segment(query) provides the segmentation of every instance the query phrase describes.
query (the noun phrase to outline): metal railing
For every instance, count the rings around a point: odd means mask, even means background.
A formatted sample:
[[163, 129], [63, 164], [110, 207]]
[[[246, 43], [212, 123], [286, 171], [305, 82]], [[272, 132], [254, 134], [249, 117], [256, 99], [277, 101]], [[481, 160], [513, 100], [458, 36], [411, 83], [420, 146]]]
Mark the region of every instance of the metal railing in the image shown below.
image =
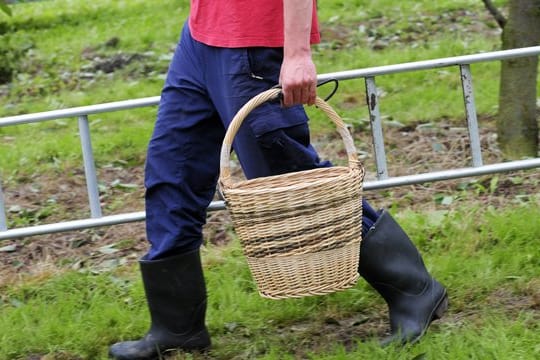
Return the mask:
[[[516, 161], [487, 165], [483, 165], [470, 65], [474, 63], [503, 60], [522, 57], [540, 55], [540, 46], [437, 59], [323, 74], [319, 75], [318, 80], [323, 81], [332, 79], [343, 80], [364, 78], [372, 136], [375, 161], [377, 172], [377, 180], [364, 183], [364, 190], [371, 190], [446, 180], [504, 172], [530, 169], [540, 167], [540, 158]], [[379, 107], [378, 90], [374, 79], [378, 76], [446, 67], [458, 66], [460, 70], [462, 88], [472, 159], [472, 167], [395, 177], [389, 177], [386, 160], [382, 123]], [[152, 97], [37, 113], [0, 118], [0, 127], [40, 122], [65, 118], [77, 118], [78, 120], [90, 211], [90, 218], [12, 229], [8, 229], [3, 192], [0, 183], [0, 240], [12, 239], [43, 234], [84, 229], [140, 221], [145, 219], [145, 211], [106, 216], [102, 216], [96, 170], [93, 155], [88, 117], [94, 114], [125, 110], [158, 105], [160, 97]], [[209, 205], [209, 211], [226, 209], [223, 201], [214, 201]]]

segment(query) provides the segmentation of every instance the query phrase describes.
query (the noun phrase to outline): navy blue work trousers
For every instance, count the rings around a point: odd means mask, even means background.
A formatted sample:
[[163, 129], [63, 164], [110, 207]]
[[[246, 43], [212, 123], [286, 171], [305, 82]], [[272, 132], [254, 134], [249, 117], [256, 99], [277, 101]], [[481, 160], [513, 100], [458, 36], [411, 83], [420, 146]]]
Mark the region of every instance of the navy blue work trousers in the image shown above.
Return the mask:
[[[193, 39], [186, 24], [170, 65], [161, 96], [156, 123], [148, 148], [145, 170], [146, 202], [146, 228], [151, 247], [145, 258], [149, 260], [165, 257], [169, 255], [198, 248], [202, 242], [202, 228], [206, 220], [206, 209], [214, 197], [219, 170], [220, 149], [226, 128], [236, 113], [249, 99], [277, 84], [283, 56], [283, 48], [221, 48], [208, 46]], [[307, 116], [302, 106], [285, 108], [277, 102], [260, 105], [246, 118], [235, 138], [233, 147], [247, 179], [294, 171], [331, 166], [330, 162], [321, 160], [310, 142]], [[364, 201], [363, 229], [365, 233], [377, 218], [377, 213]]]

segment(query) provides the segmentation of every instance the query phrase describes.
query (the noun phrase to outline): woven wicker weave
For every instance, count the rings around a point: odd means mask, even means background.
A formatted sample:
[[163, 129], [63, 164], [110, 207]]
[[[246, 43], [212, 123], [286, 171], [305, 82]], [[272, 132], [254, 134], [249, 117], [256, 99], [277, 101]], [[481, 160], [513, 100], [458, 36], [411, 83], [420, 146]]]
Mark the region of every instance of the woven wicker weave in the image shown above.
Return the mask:
[[221, 152], [221, 170], [219, 182], [221, 192], [230, 211], [234, 228], [239, 238], [250, 269], [261, 296], [276, 299], [325, 294], [349, 288], [355, 284], [358, 278], [358, 266], [361, 236], [362, 212], [361, 200], [364, 171], [358, 160], [352, 138], [342, 120], [326, 102], [317, 97], [316, 104], [335, 124], [344, 142], [348, 157], [349, 167], [337, 166], [290, 173], [235, 182], [231, 179], [230, 156], [233, 139], [246, 116], [257, 106], [278, 96], [280, 89], [271, 89], [251, 99], [234, 117], [225, 136]]

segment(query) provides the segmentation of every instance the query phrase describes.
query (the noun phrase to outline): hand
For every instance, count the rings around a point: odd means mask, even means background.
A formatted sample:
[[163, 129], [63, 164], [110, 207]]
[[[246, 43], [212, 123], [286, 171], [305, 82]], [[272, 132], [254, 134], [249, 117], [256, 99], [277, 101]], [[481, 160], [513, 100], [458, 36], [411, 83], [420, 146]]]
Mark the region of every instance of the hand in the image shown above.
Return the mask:
[[317, 82], [316, 68], [310, 55], [289, 58], [285, 57], [281, 68], [280, 77], [280, 83], [282, 87], [283, 97], [283, 105], [287, 107], [299, 104], [305, 104], [312, 105], [315, 103]]

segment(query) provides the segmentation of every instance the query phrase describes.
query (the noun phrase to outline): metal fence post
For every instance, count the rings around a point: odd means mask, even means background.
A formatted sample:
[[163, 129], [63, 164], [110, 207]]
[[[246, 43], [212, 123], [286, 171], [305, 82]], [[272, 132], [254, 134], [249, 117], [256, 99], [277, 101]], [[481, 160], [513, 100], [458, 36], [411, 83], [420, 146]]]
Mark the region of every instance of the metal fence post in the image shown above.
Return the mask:
[[471, 149], [472, 157], [472, 164], [475, 168], [483, 165], [479, 132], [473, 89], [472, 76], [470, 65], [464, 64], [460, 66], [460, 70], [464, 101]]
[[387, 167], [382, 126], [382, 122], [380, 114], [377, 90], [374, 77], [365, 77], [367, 103], [370, 116], [370, 121], [375, 159], [377, 171], [377, 178], [380, 180], [388, 178], [388, 174]]
[[5, 206], [4, 197], [2, 189], [1, 178], [0, 179], [0, 231], [6, 231], [7, 229], [7, 219], [5, 210]]
[[87, 189], [91, 214], [92, 218], [98, 218], [102, 216], [101, 207], [99, 199], [99, 192], [93, 152], [91, 142], [88, 118], [86, 115], [78, 116], [78, 121], [82, 150], [84, 165]]

